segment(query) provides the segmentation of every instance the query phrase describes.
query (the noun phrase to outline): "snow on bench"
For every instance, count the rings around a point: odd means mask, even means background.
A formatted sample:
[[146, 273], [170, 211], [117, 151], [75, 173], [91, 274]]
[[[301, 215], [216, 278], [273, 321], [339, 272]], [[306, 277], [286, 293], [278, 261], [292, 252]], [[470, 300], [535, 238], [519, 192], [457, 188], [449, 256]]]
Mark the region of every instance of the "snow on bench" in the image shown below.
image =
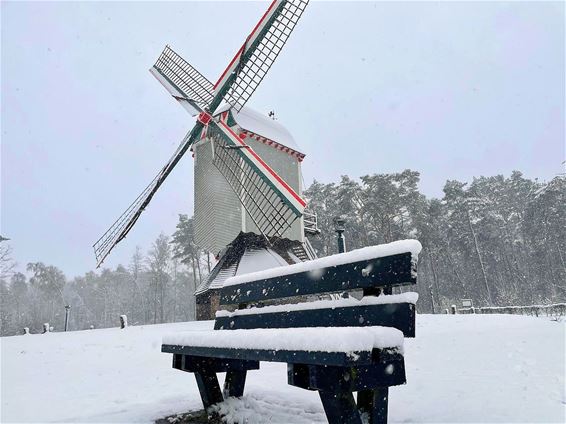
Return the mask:
[[418, 260], [418, 256], [422, 249], [421, 243], [417, 240], [401, 240], [386, 244], [362, 248], [317, 259], [290, 265], [273, 268], [266, 270], [235, 276], [227, 279], [224, 283], [224, 287], [242, 284], [249, 282], [274, 278], [305, 272], [311, 272], [315, 278], [320, 275], [318, 271], [324, 268], [335, 267], [341, 265], [386, 257], [406, 253], [410, 253], [415, 264]]
[[384, 295], [376, 297], [364, 297], [360, 300], [353, 297], [336, 299], [322, 300], [307, 302], [302, 302], [294, 304], [274, 305], [262, 307], [254, 307], [232, 311], [220, 310], [216, 312], [216, 318], [227, 317], [233, 317], [245, 315], [250, 315], [308, 310], [327, 308], [338, 308], [377, 305], [403, 303], [416, 304], [418, 299], [418, 293], [414, 292], [406, 292], [401, 294], [391, 295]]
[[221, 291], [220, 303], [224, 305], [246, 305], [257, 302], [264, 302], [284, 298], [317, 295], [324, 293], [339, 293], [362, 289], [366, 295], [383, 293], [390, 294], [393, 287], [416, 284], [417, 276], [416, 272], [418, 255], [422, 247], [417, 240], [404, 240], [385, 245], [369, 247], [310, 261], [237, 276], [227, 279]]
[[402, 332], [396, 329], [387, 327], [311, 327], [304, 328], [260, 329], [238, 330], [195, 331], [172, 334], [163, 337], [163, 344], [177, 346], [191, 346], [236, 349], [251, 349], [321, 352], [370, 352], [374, 349], [395, 348], [401, 353], [404, 339]]

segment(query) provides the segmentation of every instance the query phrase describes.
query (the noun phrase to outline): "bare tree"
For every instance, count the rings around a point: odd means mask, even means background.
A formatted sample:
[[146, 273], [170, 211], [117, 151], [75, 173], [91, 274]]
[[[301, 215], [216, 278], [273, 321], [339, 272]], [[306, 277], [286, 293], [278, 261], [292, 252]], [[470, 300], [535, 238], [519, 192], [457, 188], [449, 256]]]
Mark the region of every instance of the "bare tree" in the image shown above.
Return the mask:
[[0, 242], [0, 278], [5, 280], [9, 278], [13, 273], [16, 263], [12, 257], [12, 250], [11, 246], [3, 242]]
[[165, 322], [165, 304], [168, 286], [170, 279], [169, 272], [169, 264], [171, 257], [171, 253], [169, 243], [169, 238], [165, 235], [162, 232], [153, 243], [148, 255], [148, 264], [150, 269], [152, 293], [153, 311], [153, 322], [156, 323], [159, 312], [159, 322]]

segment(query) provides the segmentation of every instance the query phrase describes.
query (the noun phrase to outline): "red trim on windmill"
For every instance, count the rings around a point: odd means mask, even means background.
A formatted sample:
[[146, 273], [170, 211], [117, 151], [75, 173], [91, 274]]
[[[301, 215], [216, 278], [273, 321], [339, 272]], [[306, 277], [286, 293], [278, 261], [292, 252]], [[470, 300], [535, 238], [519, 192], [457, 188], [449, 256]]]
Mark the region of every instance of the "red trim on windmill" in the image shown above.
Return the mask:
[[[306, 202], [275, 172], [272, 168], [267, 165], [261, 157], [257, 155], [253, 149], [249, 148], [250, 149], [246, 149], [268, 173], [272, 175], [275, 180], [303, 207], [306, 207]], [[247, 146], [229, 126], [225, 123], [221, 121], [220, 123], [232, 136], [238, 140], [241, 145]]]
[[220, 77], [215, 84], [213, 88], [215, 90], [223, 79], [228, 71], [233, 65], [236, 60], [240, 58], [241, 55], [245, 52], [244, 50], [247, 45], [249, 40], [254, 34], [257, 30], [260, 25], [273, 8], [277, 1], [278, 0], [273, 0], [273, 1], [267, 10], [258, 22], [244, 43], [238, 51], [227, 67], [223, 72]]
[[297, 158], [301, 162], [305, 156], [304, 154], [289, 147], [284, 146], [276, 141], [270, 139], [252, 132], [248, 130], [243, 130], [247, 137], [250, 137], [268, 146], [270, 146], [276, 149], [287, 153], [292, 156]]
[[203, 124], [204, 125], [208, 125], [208, 124], [212, 118], [212, 115], [206, 112], [207, 111], [202, 111], [204, 112], [199, 113], [197, 120]]
[[231, 61], [228, 66], [223, 72], [213, 88], [215, 91], [216, 89], [228, 71], [232, 66], [237, 59], [243, 54], [244, 46], [245, 48], [245, 43], [244, 43], [237, 52], [233, 59]]

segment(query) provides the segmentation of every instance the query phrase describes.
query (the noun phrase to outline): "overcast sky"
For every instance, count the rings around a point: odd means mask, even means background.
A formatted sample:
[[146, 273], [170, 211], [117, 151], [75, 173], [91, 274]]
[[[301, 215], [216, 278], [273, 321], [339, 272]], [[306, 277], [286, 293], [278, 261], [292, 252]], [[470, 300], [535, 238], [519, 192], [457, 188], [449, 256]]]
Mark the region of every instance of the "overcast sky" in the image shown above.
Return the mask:
[[[408, 168], [421, 172], [421, 190], [429, 196], [441, 197], [446, 178], [470, 181], [474, 176], [506, 174], [517, 168], [533, 179], [549, 180], [563, 169], [565, 125], [564, 2], [398, 2], [311, 2], [282, 53], [248, 105], [263, 112], [274, 109], [280, 122], [289, 129], [307, 157], [303, 163], [304, 183], [337, 181], [343, 173], [356, 178], [365, 174], [395, 172]], [[147, 71], [167, 43], [214, 82], [268, 5], [256, 2], [84, 2], [2, 3], [1, 107], [2, 129], [1, 234], [9, 238], [21, 270], [27, 262], [40, 261], [60, 267], [71, 277], [95, 268], [91, 245], [149, 182], [193, 124], [189, 116]], [[173, 233], [179, 213], [193, 214], [192, 157], [186, 156], [171, 175], [127, 239], [106, 260], [107, 267], [127, 262], [137, 244], [147, 249], [160, 232]]]

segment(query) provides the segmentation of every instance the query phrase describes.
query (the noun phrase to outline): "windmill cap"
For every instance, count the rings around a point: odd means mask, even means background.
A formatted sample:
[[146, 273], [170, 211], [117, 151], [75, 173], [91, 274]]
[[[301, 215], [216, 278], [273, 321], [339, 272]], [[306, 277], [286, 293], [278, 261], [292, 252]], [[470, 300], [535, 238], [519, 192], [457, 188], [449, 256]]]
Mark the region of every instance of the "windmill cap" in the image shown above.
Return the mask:
[[298, 153], [302, 153], [299, 147], [290, 133], [285, 127], [278, 122], [263, 114], [248, 107], [244, 107], [238, 112], [228, 104], [225, 104], [216, 110], [214, 116], [216, 116], [230, 109], [234, 119], [242, 129], [266, 138], [286, 147]]

